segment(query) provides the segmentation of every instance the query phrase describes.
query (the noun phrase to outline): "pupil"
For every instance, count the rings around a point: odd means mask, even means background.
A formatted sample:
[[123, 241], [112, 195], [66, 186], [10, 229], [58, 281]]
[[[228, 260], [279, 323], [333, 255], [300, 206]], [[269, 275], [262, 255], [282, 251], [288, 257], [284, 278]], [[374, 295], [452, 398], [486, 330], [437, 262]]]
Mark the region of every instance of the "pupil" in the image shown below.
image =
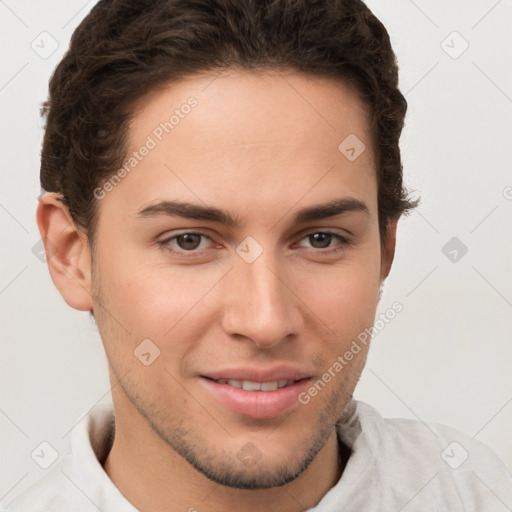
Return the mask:
[[332, 235], [327, 233], [316, 233], [314, 234], [309, 236], [309, 240], [312, 246], [316, 248], [328, 248], [332, 240]]
[[185, 234], [181, 235], [177, 238], [177, 242], [180, 248], [190, 250], [196, 249], [200, 244], [201, 239], [201, 235], [196, 234], [192, 234], [188, 233], [190, 234]]

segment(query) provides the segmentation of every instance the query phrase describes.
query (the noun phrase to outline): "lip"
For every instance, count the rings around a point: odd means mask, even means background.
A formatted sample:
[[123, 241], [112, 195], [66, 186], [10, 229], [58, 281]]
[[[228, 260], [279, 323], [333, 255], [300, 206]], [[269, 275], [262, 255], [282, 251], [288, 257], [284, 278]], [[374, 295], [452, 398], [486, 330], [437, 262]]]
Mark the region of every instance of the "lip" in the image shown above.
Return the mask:
[[[223, 370], [200, 377], [200, 382], [213, 397], [235, 413], [251, 418], [266, 419], [276, 417], [291, 409], [300, 405], [298, 396], [307, 386], [311, 378], [303, 372], [289, 368], [281, 367], [263, 371], [252, 369]], [[297, 380], [292, 384], [272, 391], [249, 391], [218, 382], [211, 379], [225, 379], [248, 380], [259, 382], [266, 382], [280, 380]]]
[[268, 382], [280, 380], [299, 380], [311, 377], [311, 373], [290, 366], [282, 365], [264, 369], [258, 369], [254, 367], [240, 367], [209, 372], [201, 375], [201, 377], [205, 377], [216, 380], [224, 379], [247, 380], [257, 382]]

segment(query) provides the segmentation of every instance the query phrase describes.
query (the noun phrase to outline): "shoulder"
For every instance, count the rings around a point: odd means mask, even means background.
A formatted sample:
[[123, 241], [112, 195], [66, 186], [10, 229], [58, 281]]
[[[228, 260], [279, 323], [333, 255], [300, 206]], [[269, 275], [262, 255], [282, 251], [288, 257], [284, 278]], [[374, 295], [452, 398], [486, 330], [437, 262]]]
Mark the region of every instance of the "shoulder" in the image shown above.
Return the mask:
[[111, 404], [99, 404], [79, 419], [71, 434], [71, 451], [41, 478], [8, 505], [6, 510], [0, 512], [68, 512], [72, 510], [83, 512], [96, 512], [100, 510], [114, 509], [133, 510], [104, 471], [101, 463], [109, 449], [109, 443], [114, 425], [114, 416]]
[[74, 496], [73, 486], [71, 472], [70, 457], [68, 456], [26, 490], [4, 509], [0, 509], [0, 512], [48, 512], [49, 510], [57, 512], [63, 511], [67, 509], [71, 503], [80, 501], [79, 496]]
[[512, 510], [512, 473], [492, 450], [483, 443], [451, 427], [437, 423], [397, 418], [383, 418], [374, 408], [363, 402], [356, 402], [356, 416], [367, 447], [371, 453], [379, 474], [384, 475], [382, 481], [391, 488], [401, 490], [406, 494], [410, 494], [412, 490], [420, 491], [435, 500], [450, 496], [450, 503], [465, 510]]

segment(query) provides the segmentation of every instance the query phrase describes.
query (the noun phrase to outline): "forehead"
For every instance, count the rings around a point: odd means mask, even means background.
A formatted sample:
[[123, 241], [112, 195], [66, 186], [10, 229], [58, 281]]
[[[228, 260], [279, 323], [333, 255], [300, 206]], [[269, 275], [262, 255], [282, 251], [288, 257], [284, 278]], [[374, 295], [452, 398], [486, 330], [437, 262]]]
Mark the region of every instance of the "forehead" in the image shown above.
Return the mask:
[[[288, 71], [267, 71], [253, 72], [237, 70], [193, 75], [148, 94], [136, 103], [136, 114], [130, 128], [130, 140], [134, 145], [148, 133], [158, 129], [161, 123], [171, 120], [173, 135], [178, 135], [190, 124], [197, 136], [208, 135], [202, 142], [221, 147], [238, 146], [245, 144], [267, 143], [276, 145], [281, 142], [298, 145], [308, 140], [323, 138], [329, 143], [332, 135], [335, 139], [353, 133], [367, 139], [368, 123], [367, 107], [361, 102], [355, 89], [345, 81], [302, 74]], [[192, 97], [198, 108], [188, 109], [187, 104]], [[189, 113], [194, 114], [186, 124], [182, 122]]]
[[[129, 131], [130, 145], [126, 161], [134, 164], [120, 184], [108, 195], [106, 203], [122, 201], [122, 195], [134, 209], [159, 198], [185, 198], [213, 205], [223, 202], [245, 211], [251, 210], [250, 206], [267, 204], [289, 208], [302, 197], [312, 202], [337, 198], [341, 195], [364, 196], [366, 200], [376, 198], [376, 179], [373, 153], [366, 109], [352, 89], [341, 81], [287, 72], [252, 72], [232, 70], [221, 74], [213, 73], [189, 77], [150, 94], [139, 101]], [[145, 146], [151, 148], [134, 162], [133, 154]], [[264, 214], [256, 207], [253, 213]]]

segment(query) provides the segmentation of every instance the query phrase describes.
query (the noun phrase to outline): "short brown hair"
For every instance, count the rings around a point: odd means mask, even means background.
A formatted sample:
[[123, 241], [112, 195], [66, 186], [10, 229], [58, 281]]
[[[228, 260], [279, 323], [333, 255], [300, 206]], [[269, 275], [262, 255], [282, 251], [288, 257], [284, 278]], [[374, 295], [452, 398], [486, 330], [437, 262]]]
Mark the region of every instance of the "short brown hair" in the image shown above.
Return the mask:
[[46, 122], [41, 159], [41, 186], [45, 191], [58, 192], [76, 223], [87, 230], [91, 245], [96, 224], [97, 199], [93, 195], [94, 189], [120, 169], [127, 152], [128, 127], [134, 103], [149, 92], [191, 74], [235, 67], [250, 70], [292, 70], [312, 75], [341, 79], [354, 86], [363, 102], [369, 109], [377, 166], [379, 227], [382, 241], [391, 219], [415, 207], [418, 201], [409, 200], [404, 186], [399, 141], [407, 108], [406, 100], [398, 88], [398, 68], [386, 29], [361, 0], [100, 0], [75, 31], [68, 50], [50, 78], [49, 95], [41, 110]]

